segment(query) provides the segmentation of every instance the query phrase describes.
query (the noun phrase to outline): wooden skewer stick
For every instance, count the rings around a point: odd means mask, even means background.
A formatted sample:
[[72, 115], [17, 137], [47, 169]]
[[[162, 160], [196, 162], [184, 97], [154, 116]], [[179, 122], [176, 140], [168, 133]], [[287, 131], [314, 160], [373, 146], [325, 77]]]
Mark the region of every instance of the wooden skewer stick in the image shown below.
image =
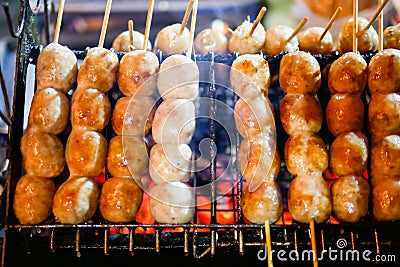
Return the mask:
[[314, 267], [318, 267], [318, 260], [316, 244], [315, 229], [315, 222], [313, 218], [310, 222], [311, 241], [311, 244], [313, 253], [313, 265]]
[[148, 8], [146, 21], [144, 38], [143, 49], [145, 51], [147, 50], [147, 46], [149, 38], [149, 36], [151, 25], [153, 12], [154, 6], [154, 0], [149, 0], [149, 3]]
[[[383, 40], [384, 34], [384, 23], [383, 12], [381, 12], [379, 13], [378, 24], [378, 51], [382, 51], [384, 48]], [[378, 1], [380, 7], [383, 3], [383, 0]]]
[[384, 2], [380, 4], [378, 8], [373, 15], [366, 26], [358, 32], [358, 36], [362, 35], [364, 32], [366, 30], [372, 25], [378, 16], [382, 11], [385, 6], [389, 0], [384, 0]]
[[180, 29], [178, 33], [180, 35], [182, 34], [184, 29], [186, 25], [191, 11], [194, 3], [194, 0], [190, 0], [188, 3], [188, 5], [185, 12], [184, 16], [182, 20]]
[[193, 45], [195, 30], [197, 13], [198, 5], [198, 0], [194, 0], [192, 14], [190, 29], [190, 36], [189, 40], [188, 47], [187, 55], [190, 60], [191, 56]]
[[128, 22], [129, 36], [129, 50], [132, 51], [133, 51], [134, 47], [133, 42], [134, 41], [133, 38], [133, 20], [129, 20]]
[[353, 0], [353, 52], [356, 53], [357, 53], [358, 47], [358, 10], [358, 0]]
[[319, 41], [321, 41], [329, 30], [333, 24], [336, 19], [339, 15], [342, 10], [342, 7], [338, 7], [328, 23], [325, 27], [324, 31], [319, 38]]
[[266, 239], [267, 253], [268, 267], [273, 267], [272, 250], [272, 243], [271, 239], [270, 224], [269, 220], [268, 218], [265, 222], [265, 227]]
[[98, 47], [103, 47], [105, 38], [106, 31], [108, 24], [109, 16], [111, 8], [112, 0], [107, 0], [107, 3], [104, 16], [103, 21], [100, 38], [99, 40]]
[[63, 14], [65, 0], [60, 0], [58, 11], [58, 13], [55, 30], [53, 39], [53, 43], [58, 43], [59, 39], [59, 36], [61, 25]]
[[253, 23], [252, 27], [248, 34], [248, 36], [251, 36], [263, 17], [267, 9], [266, 7], [262, 7]]
[[298, 33], [303, 27], [304, 25], [309, 19], [308, 17], [303, 17], [302, 19], [296, 27], [290, 36], [286, 41], [287, 42], [288, 42], [295, 37]]

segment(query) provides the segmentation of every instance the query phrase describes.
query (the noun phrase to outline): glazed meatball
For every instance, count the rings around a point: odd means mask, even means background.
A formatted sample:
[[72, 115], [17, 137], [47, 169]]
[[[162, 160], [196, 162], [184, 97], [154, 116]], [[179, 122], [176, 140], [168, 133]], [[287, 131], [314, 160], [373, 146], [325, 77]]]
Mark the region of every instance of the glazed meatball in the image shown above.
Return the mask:
[[372, 204], [373, 214], [375, 218], [379, 221], [396, 221], [400, 219], [400, 179], [397, 177], [390, 177], [385, 179], [380, 179], [379, 178], [380, 182], [375, 184], [373, 188], [372, 195]]
[[326, 55], [334, 51], [332, 34], [328, 31], [320, 41], [320, 37], [325, 29], [322, 27], [310, 27], [306, 29], [301, 31], [297, 35], [299, 46], [299, 50], [309, 52], [312, 54], [319, 54]]
[[390, 135], [385, 137], [378, 142], [372, 145], [371, 152], [371, 177], [380, 176], [387, 176], [400, 177], [400, 135]]
[[368, 110], [368, 126], [369, 130], [373, 135], [377, 135], [384, 136], [395, 134], [400, 135], [400, 95], [396, 93], [391, 93], [389, 94], [377, 94], [373, 95], [369, 103]]
[[292, 27], [285, 25], [278, 25], [280, 24], [269, 27], [266, 32], [265, 42], [263, 50], [266, 54], [273, 55], [278, 54], [284, 51], [291, 53], [296, 51], [299, 49], [299, 45], [297, 36], [295, 36], [290, 40], [288, 40], [292, 34], [294, 30]]
[[392, 48], [396, 49], [400, 49], [400, 23], [398, 23], [398, 24], [386, 27], [384, 31], [384, 35], [383, 39], [384, 47], [385, 49]]

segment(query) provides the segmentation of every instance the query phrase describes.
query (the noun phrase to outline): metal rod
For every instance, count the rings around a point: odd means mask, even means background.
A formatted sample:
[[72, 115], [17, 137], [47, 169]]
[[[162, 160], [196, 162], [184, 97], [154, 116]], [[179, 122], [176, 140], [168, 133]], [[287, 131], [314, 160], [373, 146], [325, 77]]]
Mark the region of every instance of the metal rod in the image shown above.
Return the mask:
[[0, 63], [0, 83], [2, 90], [3, 97], [6, 110], [7, 118], [7, 119], [10, 124], [9, 124], [5, 121], [9, 126], [11, 123], [9, 118], [11, 117], [11, 110], [9, 100], [9, 98], [4, 78], [2, 68]]
[[215, 77], [215, 73], [214, 54], [215, 53], [211, 52], [211, 57], [210, 68], [209, 73], [210, 77], [209, 98], [211, 102], [209, 113], [210, 123], [210, 134], [209, 136], [211, 140], [210, 145], [210, 160], [211, 188], [211, 223], [216, 223], [216, 208], [217, 204], [216, 193], [216, 164], [215, 160], [216, 154], [215, 147], [216, 135], [215, 130], [216, 108], [215, 97], [216, 99]]
[[28, 1], [22, 1], [20, 0], [20, 6], [19, 21], [17, 29], [15, 30], [11, 14], [9, 7], [9, 3], [8, 2], [4, 2], [3, 4], [3, 8], [5, 12], [6, 17], [9, 30], [11, 36], [15, 38], [19, 38], [20, 37], [25, 25], [26, 10], [25, 6]]
[[45, 22], [44, 24], [45, 34], [45, 38], [46, 44], [50, 43], [50, 30], [51, 12], [51, 6], [50, 8], [48, 7], [52, 5], [52, 1], [50, 0], [44, 0], [44, 18]]
[[41, 6], [41, 1], [43, 0], [37, 0], [36, 5], [34, 9], [32, 9], [32, 13], [35, 15], [37, 15], [39, 13]]

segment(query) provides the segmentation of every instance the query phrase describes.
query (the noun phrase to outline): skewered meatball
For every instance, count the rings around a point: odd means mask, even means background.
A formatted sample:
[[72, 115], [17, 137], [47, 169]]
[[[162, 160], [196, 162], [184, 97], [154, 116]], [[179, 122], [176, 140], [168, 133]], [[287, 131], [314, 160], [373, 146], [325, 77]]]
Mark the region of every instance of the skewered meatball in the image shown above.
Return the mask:
[[172, 98], [184, 98], [188, 99], [193, 100], [198, 96], [199, 92], [199, 70], [197, 65], [194, 61], [183, 55], [173, 55], [168, 57], [162, 62], [158, 75], [158, 79], [157, 84], [159, 93], [163, 99]]
[[337, 219], [347, 222], [358, 222], [366, 215], [368, 211], [368, 207], [370, 190], [368, 182], [360, 176], [352, 175], [346, 175], [336, 180], [333, 184], [331, 188], [331, 192], [333, 205], [333, 211]]
[[385, 49], [392, 48], [396, 49], [400, 49], [400, 23], [399, 23], [396, 25], [386, 27], [384, 31], [383, 44]]
[[360, 94], [363, 92], [367, 84], [368, 66], [366, 62], [362, 56], [357, 53], [351, 52], [347, 52], [340, 57], [332, 63], [328, 73], [328, 84], [331, 94], [341, 93]]
[[292, 53], [299, 49], [299, 45], [297, 36], [294, 36], [291, 40], [287, 41], [294, 31], [292, 27], [285, 25], [275, 25], [268, 28], [266, 32], [265, 43], [263, 50], [266, 54], [273, 55], [278, 54], [284, 51]]
[[[371, 153], [371, 177], [380, 176], [387, 176], [400, 177], [400, 135], [390, 135], [385, 137], [377, 143], [372, 146]], [[374, 178], [371, 180], [375, 180]]]
[[40, 131], [53, 134], [58, 134], [62, 132], [66, 127], [68, 123], [69, 115], [69, 101], [63, 92], [60, 91], [53, 88], [47, 88], [36, 92], [33, 98], [29, 114], [29, 125], [38, 128]]
[[152, 126], [155, 110], [155, 102], [153, 98], [144, 96], [133, 96], [129, 97], [122, 97], [118, 99], [115, 105], [112, 117], [112, 127], [116, 134], [121, 135], [127, 135], [146, 136], [149, 132]]
[[259, 224], [263, 224], [267, 219], [272, 223], [277, 221], [283, 212], [283, 208], [282, 197], [280, 188], [276, 182], [272, 180], [268, 180], [263, 182], [258, 189], [250, 193], [248, 190], [244, 190], [242, 198], [242, 204], [243, 214], [246, 219], [253, 223]]
[[54, 196], [53, 207], [53, 213], [57, 221], [64, 224], [77, 224], [85, 222], [92, 217], [97, 207], [100, 191], [98, 186], [92, 177], [71, 177], [66, 180], [58, 189]]
[[321, 84], [321, 73], [320, 66], [317, 60], [309, 53], [302, 51], [297, 51], [291, 53], [285, 54], [282, 58], [280, 63], [279, 74], [279, 81], [280, 85], [285, 93], [289, 93], [302, 94], [309, 93], [313, 94], [317, 92]]
[[154, 53], [147, 51], [137, 50], [126, 53], [122, 58], [119, 65], [118, 78], [118, 85], [120, 90], [125, 96], [136, 95], [146, 95], [150, 96], [154, 93], [156, 85], [156, 78], [159, 68], [159, 61], [157, 57]]
[[134, 220], [142, 202], [143, 196], [143, 191], [133, 178], [125, 177], [112, 177], [107, 179], [103, 185], [101, 190], [99, 202], [99, 210], [103, 218], [111, 222], [120, 223], [125, 223], [130, 222]]
[[94, 177], [100, 174], [105, 166], [108, 146], [107, 141], [101, 133], [94, 131], [88, 131], [77, 129], [73, 129], [68, 138], [65, 151], [65, 159], [70, 171], [71, 176], [85, 176]]
[[312, 54], [319, 54], [326, 55], [334, 51], [332, 34], [328, 31], [320, 41], [320, 37], [323, 33], [325, 29], [322, 27], [310, 27], [306, 29], [301, 31], [297, 35], [299, 46], [299, 50], [309, 52]]
[[17, 218], [21, 224], [30, 224], [30, 225], [42, 223], [51, 215], [53, 203], [53, 197], [56, 191], [55, 183], [50, 179], [45, 179], [27, 174], [19, 178], [15, 191], [13, 202], [13, 208]]
[[313, 95], [307, 94], [298, 95], [296, 94], [286, 94], [282, 100], [280, 104], [280, 114], [282, 125], [285, 131], [290, 135], [294, 134], [298, 132], [304, 132], [317, 133], [321, 130], [322, 124], [323, 116], [321, 107], [317, 99]]
[[390, 177], [386, 179], [379, 179], [379, 183], [375, 183], [372, 194], [373, 212], [374, 217], [379, 221], [396, 221], [400, 219], [400, 180], [396, 177]]
[[[130, 42], [129, 31], [123, 31], [115, 38], [112, 44], [112, 48], [117, 52], [127, 52], [131, 51]], [[139, 50], [143, 49], [144, 43], [144, 36], [141, 32], [135, 31], [133, 31], [133, 44], [132, 49], [134, 50], [139, 49]], [[152, 50], [152, 46], [150, 41], [148, 41], [147, 46], [147, 50], [150, 51]]]
[[39, 90], [47, 88], [52, 88], [60, 90], [66, 93], [72, 88], [76, 81], [77, 75], [77, 59], [75, 55], [67, 46], [63, 46], [57, 43], [50, 43], [45, 47], [39, 55], [37, 60], [36, 75], [36, 79], [37, 89]]
[[215, 54], [226, 54], [228, 51], [228, 40], [224, 33], [219, 30], [214, 29], [210, 28], [208, 28], [199, 32], [196, 36], [194, 42], [195, 51], [198, 53], [202, 54], [206, 54], [212, 52]]
[[298, 133], [290, 136], [286, 142], [284, 148], [285, 159], [287, 168], [290, 173], [295, 176], [304, 173], [318, 172], [322, 172], [326, 170], [328, 166], [328, 154], [326, 145], [322, 138], [315, 134]]
[[111, 114], [111, 104], [109, 99], [106, 94], [102, 91], [92, 88], [78, 88], [73, 94], [72, 98], [71, 111], [71, 123], [73, 128], [78, 128], [89, 131], [92, 130], [101, 132], [107, 125], [109, 121]]
[[372, 94], [379, 93], [393, 93], [399, 91], [400, 87], [400, 51], [396, 49], [387, 49], [377, 52], [371, 59], [368, 68], [368, 86], [369, 90]]
[[63, 144], [56, 135], [41, 132], [37, 129], [29, 127], [24, 134], [21, 140], [21, 145], [20, 149], [22, 154], [23, 160], [22, 164], [27, 173], [31, 175], [40, 177], [51, 178], [58, 176], [63, 170], [65, 165], [64, 150]]
[[384, 136], [395, 134], [400, 134], [400, 95], [396, 93], [392, 93], [388, 94], [377, 94], [373, 95], [369, 104], [368, 113], [369, 130], [373, 135]]
[[140, 177], [146, 170], [148, 165], [149, 159], [147, 144], [142, 137], [130, 136], [124, 136], [118, 135], [113, 137], [110, 141], [108, 149], [107, 160], [107, 168], [109, 172], [112, 176], [119, 177], [127, 177], [135, 175]]
[[361, 176], [366, 169], [367, 165], [368, 155], [368, 142], [366, 136], [360, 132], [347, 132], [340, 135], [331, 143], [329, 151], [329, 164], [332, 170], [336, 175], [341, 176], [353, 174], [356, 175]]
[[78, 72], [77, 81], [80, 88], [95, 88], [104, 92], [108, 92], [114, 85], [116, 80], [119, 63], [118, 56], [113, 52], [107, 49], [100, 47], [94, 47], [89, 50], [82, 63]]
[[355, 94], [339, 93], [331, 96], [326, 108], [326, 120], [328, 129], [334, 136], [338, 136], [343, 133], [351, 131], [361, 131], [364, 126], [364, 104], [360, 96]]
[[180, 35], [179, 32], [181, 27], [181, 23], [176, 23], [171, 25], [170, 25], [163, 28], [158, 32], [155, 39], [153, 51], [157, 53], [159, 49], [165, 54], [181, 54], [185, 52], [188, 48], [189, 41], [190, 35], [188, 28], [184, 27], [182, 32]]
[[254, 24], [246, 20], [245, 20], [234, 30], [231, 37], [228, 42], [228, 49], [230, 53], [235, 52], [235, 51], [240, 54], [254, 54], [258, 53], [263, 49], [265, 41], [266, 36], [266, 32], [264, 26], [260, 23], [258, 23], [252, 35], [249, 35], [250, 31]]

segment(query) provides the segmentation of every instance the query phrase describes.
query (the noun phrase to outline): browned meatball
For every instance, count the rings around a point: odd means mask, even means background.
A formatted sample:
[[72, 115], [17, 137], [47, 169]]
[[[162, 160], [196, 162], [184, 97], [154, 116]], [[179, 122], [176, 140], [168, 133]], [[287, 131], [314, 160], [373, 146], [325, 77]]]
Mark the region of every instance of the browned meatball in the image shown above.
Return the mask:
[[290, 136], [286, 142], [284, 148], [285, 160], [288, 171], [293, 175], [299, 175], [303, 173], [322, 172], [326, 170], [328, 166], [328, 153], [326, 145], [323, 139], [315, 134], [308, 134], [303, 133]]
[[302, 51], [296, 51], [296, 52], [285, 54], [282, 58], [280, 63], [279, 74], [279, 83], [285, 93], [291, 93], [302, 94], [309, 93], [313, 94], [317, 92], [321, 84], [321, 73], [320, 66], [316, 58], [309, 53]]
[[330, 191], [326, 182], [323, 178], [321, 172], [314, 172], [310, 174], [304, 173], [296, 177], [290, 184], [288, 194], [288, 209], [294, 220], [303, 223], [308, 223], [314, 219], [316, 223], [321, 223], [327, 220], [332, 210], [332, 205]]
[[100, 191], [98, 186], [92, 177], [71, 177], [66, 180], [57, 190], [54, 197], [53, 206], [53, 213], [57, 222], [65, 224], [77, 224], [86, 222], [92, 217], [97, 208]]
[[102, 131], [107, 125], [109, 121], [111, 112], [111, 106], [110, 101], [105, 93], [97, 89], [91, 88], [78, 88], [73, 94], [72, 98], [71, 111], [71, 123], [73, 128], [79, 128], [85, 130]]
[[132, 96], [128, 97], [122, 97], [118, 99], [115, 105], [114, 110], [112, 116], [112, 127], [116, 134], [121, 135], [127, 135], [146, 136], [149, 132], [152, 126], [154, 114], [156, 108], [154, 99], [150, 97], [144, 96]]
[[361, 131], [364, 126], [364, 104], [360, 96], [356, 94], [340, 93], [331, 96], [326, 108], [326, 121], [328, 129], [332, 134], [332, 135], [337, 136], [343, 133], [350, 131]]
[[400, 135], [390, 135], [385, 137], [378, 142], [373, 144], [371, 150], [371, 177], [380, 176], [387, 176], [400, 177]]
[[377, 94], [373, 95], [369, 104], [368, 111], [368, 123], [369, 131], [374, 135], [378, 135], [385, 136], [393, 134], [400, 134], [400, 95], [396, 93], [392, 93], [388, 94]]
[[78, 72], [77, 81], [79, 87], [84, 88], [95, 88], [104, 92], [108, 92], [114, 85], [116, 80], [119, 63], [118, 56], [113, 52], [107, 49], [100, 47], [94, 47], [89, 50], [82, 63]]
[[369, 201], [370, 188], [367, 180], [360, 176], [354, 175], [348, 175], [341, 177], [334, 182], [331, 188], [332, 201], [333, 205], [333, 211], [337, 219], [343, 222], [357, 222], [367, 214]]
[[331, 64], [328, 74], [328, 86], [331, 94], [341, 93], [360, 94], [364, 91], [367, 83], [368, 67], [367, 63], [362, 56], [357, 53], [351, 52], [347, 52], [340, 57]]
[[47, 88], [37, 91], [35, 94], [32, 101], [29, 114], [29, 125], [34, 126], [43, 132], [54, 134], [58, 134], [62, 132], [66, 127], [69, 119], [69, 100], [62, 91], [51, 88]]
[[88, 131], [73, 129], [70, 134], [67, 141], [65, 153], [66, 162], [68, 166], [71, 176], [85, 176], [94, 177], [100, 174], [105, 166], [108, 146], [107, 141], [101, 133], [94, 131]]
[[65, 165], [64, 148], [62, 143], [59, 138], [55, 135], [41, 132], [37, 129], [29, 127], [24, 134], [21, 140], [20, 149], [22, 154], [23, 160], [22, 164], [27, 173], [31, 175], [40, 177], [51, 178], [58, 176], [63, 170]]
[[368, 68], [368, 86], [369, 90], [372, 94], [379, 93], [393, 93], [399, 91], [400, 87], [400, 51], [397, 49], [387, 49], [377, 52], [371, 59]]
[[299, 46], [300, 50], [309, 52], [312, 54], [320, 54], [325, 55], [330, 53], [334, 50], [333, 45], [333, 41], [332, 34], [328, 31], [320, 41], [320, 37], [325, 29], [322, 27], [310, 27], [306, 29], [301, 31], [297, 35]]
[[369, 152], [368, 149], [368, 142], [366, 136], [360, 132], [346, 132], [338, 136], [331, 144], [329, 150], [329, 162], [331, 170], [337, 175], [340, 176], [348, 175], [352, 174], [356, 175], [361, 176], [366, 169]]
[[56, 189], [54, 182], [50, 179], [46, 179], [26, 174], [19, 179], [15, 190], [13, 202], [13, 208], [17, 218], [21, 224], [39, 224], [45, 221], [52, 213], [53, 199]]
[[394, 177], [390, 177], [385, 179], [379, 179], [379, 183], [375, 183], [373, 187], [372, 195], [372, 199], [373, 207], [372, 205], [373, 213], [374, 217], [379, 221], [396, 221], [400, 219], [400, 180], [398, 177]]
[[108, 149], [107, 160], [107, 168], [111, 175], [117, 177], [123, 177], [136, 176], [140, 177], [147, 169], [149, 160], [148, 149], [145, 141], [142, 137], [130, 136], [114, 136], [110, 141]]
[[295, 36], [290, 40], [288, 41], [289, 37], [293, 34], [294, 30], [292, 27], [281, 24], [277, 24], [279, 25], [274, 25], [268, 28], [266, 32], [264, 47], [263, 49], [265, 53], [269, 55], [273, 55], [278, 54], [284, 51], [290, 52], [294, 52], [299, 49], [299, 45], [297, 36]]
[[297, 133], [306, 132], [313, 133], [317, 133], [321, 130], [322, 124], [323, 116], [321, 107], [317, 99], [313, 95], [307, 94], [286, 94], [280, 103], [280, 116], [283, 128], [290, 135]]
[[50, 43], [45, 47], [39, 55], [37, 60], [36, 73], [36, 77], [37, 89], [39, 90], [47, 88], [54, 88], [60, 90], [65, 93], [69, 91], [72, 88], [76, 81], [77, 75], [77, 59], [75, 55], [67, 46], [63, 46], [57, 43]]
[[134, 220], [142, 202], [143, 195], [143, 191], [133, 178], [126, 177], [111, 177], [105, 181], [105, 182], [102, 186], [99, 202], [99, 210], [103, 218], [111, 222], [118, 223], [125, 223], [130, 222]]
[[277, 221], [281, 215], [283, 211], [283, 207], [281, 190], [278, 184], [273, 180], [268, 180], [261, 183], [260, 187], [258, 187], [255, 191], [251, 192], [247, 190], [244, 190], [242, 198], [242, 206], [243, 214], [246, 219], [252, 223], [259, 224], [263, 224], [267, 219], [272, 223]]
[[384, 31], [384, 35], [383, 39], [384, 47], [385, 49], [392, 48], [396, 49], [400, 49], [400, 23], [398, 23], [398, 24], [386, 27]]

